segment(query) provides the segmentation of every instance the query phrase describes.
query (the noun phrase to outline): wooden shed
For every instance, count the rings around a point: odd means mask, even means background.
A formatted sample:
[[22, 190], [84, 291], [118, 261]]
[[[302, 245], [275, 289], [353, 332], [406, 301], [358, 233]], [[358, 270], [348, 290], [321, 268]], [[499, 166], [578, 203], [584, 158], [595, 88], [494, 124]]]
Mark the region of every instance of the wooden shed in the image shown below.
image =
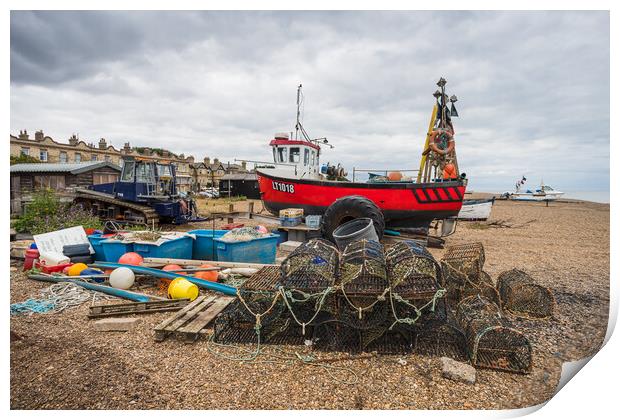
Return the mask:
[[11, 193], [11, 214], [20, 214], [23, 209], [23, 204], [29, 200], [29, 195], [35, 191], [47, 188], [51, 189], [62, 195], [69, 195], [75, 187], [87, 187], [91, 185], [114, 182], [119, 179], [121, 168], [114, 164], [107, 162], [85, 162], [81, 163], [38, 163], [18, 164], [10, 166]]
[[235, 196], [244, 196], [249, 199], [260, 199], [260, 192], [256, 173], [237, 173], [233, 174], [227, 174], [222, 177], [219, 184], [219, 191], [220, 197]]

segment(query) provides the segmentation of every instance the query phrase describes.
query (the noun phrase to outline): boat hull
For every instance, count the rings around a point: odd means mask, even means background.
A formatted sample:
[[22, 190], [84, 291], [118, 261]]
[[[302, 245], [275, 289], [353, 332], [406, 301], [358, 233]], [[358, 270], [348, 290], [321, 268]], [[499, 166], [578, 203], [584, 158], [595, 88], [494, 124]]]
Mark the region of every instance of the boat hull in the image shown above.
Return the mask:
[[282, 178], [257, 171], [261, 199], [266, 209], [273, 214], [278, 214], [280, 210], [293, 207], [304, 209], [304, 214], [322, 215], [333, 202], [342, 197], [356, 195], [363, 196], [374, 202], [382, 211], [388, 227], [416, 228], [427, 227], [433, 219], [442, 219], [457, 216], [461, 208], [466, 187], [464, 181], [454, 181], [435, 183], [364, 183]]
[[476, 221], [487, 220], [490, 216], [493, 204], [494, 204], [494, 198], [492, 199], [468, 200], [464, 200], [463, 205], [457, 217], [458, 220]]

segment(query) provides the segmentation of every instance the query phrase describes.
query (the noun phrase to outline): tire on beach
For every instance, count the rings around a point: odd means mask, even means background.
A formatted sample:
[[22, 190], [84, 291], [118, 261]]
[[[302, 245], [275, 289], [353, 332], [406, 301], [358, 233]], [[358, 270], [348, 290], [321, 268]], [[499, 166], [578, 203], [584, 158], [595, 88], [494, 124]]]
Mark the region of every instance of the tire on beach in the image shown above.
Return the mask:
[[385, 226], [384, 216], [380, 209], [369, 199], [365, 197], [356, 195], [342, 197], [338, 199], [329, 206], [322, 217], [321, 226], [321, 231], [324, 238], [334, 243], [333, 232], [339, 226], [351, 220], [358, 218], [370, 218], [373, 222], [375, 230], [379, 239], [383, 237]]

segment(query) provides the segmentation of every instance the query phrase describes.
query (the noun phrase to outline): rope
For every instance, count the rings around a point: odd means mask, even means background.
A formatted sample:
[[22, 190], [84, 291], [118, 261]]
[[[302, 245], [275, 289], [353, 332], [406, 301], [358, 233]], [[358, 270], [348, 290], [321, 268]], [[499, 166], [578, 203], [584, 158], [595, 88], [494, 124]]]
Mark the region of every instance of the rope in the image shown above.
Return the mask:
[[74, 283], [68, 282], [54, 283], [41, 291], [41, 299], [29, 299], [23, 302], [11, 304], [11, 316], [15, 315], [26, 314], [31, 315], [35, 313], [59, 313], [69, 308], [78, 306], [90, 300], [92, 305], [98, 300], [111, 298], [99, 292], [94, 291], [90, 291]]

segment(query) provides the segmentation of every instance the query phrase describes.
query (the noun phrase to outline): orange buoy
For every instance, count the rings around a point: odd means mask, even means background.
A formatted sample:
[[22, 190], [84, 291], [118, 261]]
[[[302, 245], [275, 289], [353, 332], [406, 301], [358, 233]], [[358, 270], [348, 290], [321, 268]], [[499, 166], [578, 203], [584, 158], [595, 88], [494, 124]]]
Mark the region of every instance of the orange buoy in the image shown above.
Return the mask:
[[[194, 274], [194, 277], [209, 281], [217, 282], [218, 276], [218, 272], [216, 271], [202, 271]], [[208, 264], [204, 264], [199, 267], [200, 268], [213, 268], [214, 266]]]
[[388, 175], [388, 179], [391, 181], [400, 181], [402, 178], [402, 173], [397, 171], [393, 172], [390, 172]]
[[140, 254], [133, 252], [129, 252], [124, 254], [119, 258], [118, 263], [123, 264], [138, 266], [141, 265], [144, 259], [143, 258]]
[[179, 271], [183, 269], [181, 266], [174, 264], [170, 264], [165, 266], [161, 269], [164, 271], [173, 271], [180, 275], [188, 275], [186, 274], [188, 273], [184, 272]]
[[447, 163], [444, 168], [443, 171], [443, 178], [446, 179], [451, 179], [458, 178], [455, 165], [452, 163]]

